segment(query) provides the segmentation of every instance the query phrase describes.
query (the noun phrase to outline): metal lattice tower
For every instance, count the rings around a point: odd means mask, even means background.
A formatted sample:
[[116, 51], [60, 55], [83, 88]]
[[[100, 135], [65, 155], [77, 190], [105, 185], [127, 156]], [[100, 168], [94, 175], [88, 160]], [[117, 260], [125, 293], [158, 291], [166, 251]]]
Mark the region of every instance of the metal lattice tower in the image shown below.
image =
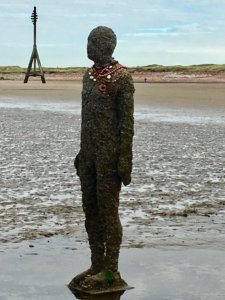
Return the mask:
[[[40, 76], [42, 81], [42, 83], [46, 83], [43, 70], [41, 64], [37, 48], [36, 38], [37, 36], [36, 25], [38, 17], [36, 10], [36, 7], [34, 7], [33, 14], [32, 12], [31, 19], [34, 25], [34, 42], [33, 49], [29, 63], [25, 77], [24, 82], [25, 83], [27, 83], [30, 76], [34, 76], [35, 77]], [[33, 64], [33, 68], [32, 70], [32, 66]], [[38, 64], [38, 69], [37, 67]]]

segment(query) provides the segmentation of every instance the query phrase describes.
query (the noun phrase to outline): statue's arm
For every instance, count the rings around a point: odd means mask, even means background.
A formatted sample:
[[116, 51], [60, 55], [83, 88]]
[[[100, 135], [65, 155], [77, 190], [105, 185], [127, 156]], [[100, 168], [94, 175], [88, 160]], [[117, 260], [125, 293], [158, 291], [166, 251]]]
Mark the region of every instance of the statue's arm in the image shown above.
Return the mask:
[[118, 170], [118, 174], [122, 179], [124, 185], [128, 185], [131, 181], [132, 163], [132, 146], [134, 131], [134, 119], [133, 115], [134, 111], [134, 100], [133, 96], [134, 92], [134, 88], [133, 81], [131, 76], [128, 72], [125, 77], [121, 79], [119, 84], [117, 96], [117, 102], [118, 120], [119, 132], [120, 136], [119, 147]]
[[[81, 100], [82, 104], [81, 109], [81, 130], [82, 128], [82, 121], [83, 117], [82, 119], [83, 111], [83, 92], [85, 88], [85, 84], [87, 80], [88, 76], [88, 74], [89, 70], [87, 70], [84, 75], [83, 78], [82, 85]], [[74, 166], [76, 170], [77, 175], [79, 176], [79, 168], [80, 154], [81, 150], [80, 149], [74, 160]]]

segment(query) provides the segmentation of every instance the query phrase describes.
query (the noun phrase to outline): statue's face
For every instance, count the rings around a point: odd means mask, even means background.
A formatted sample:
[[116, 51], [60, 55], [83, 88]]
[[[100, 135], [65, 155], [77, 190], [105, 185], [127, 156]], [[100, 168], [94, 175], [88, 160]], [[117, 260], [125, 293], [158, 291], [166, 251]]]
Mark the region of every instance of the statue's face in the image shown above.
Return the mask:
[[112, 55], [113, 52], [116, 45], [116, 37], [113, 31], [109, 28], [101, 26], [98, 27], [92, 30], [88, 38], [87, 52], [88, 58], [95, 62], [97, 64], [102, 65], [106, 63], [111, 59]]
[[102, 47], [101, 43], [100, 45], [98, 39], [96, 39], [93, 37], [92, 37], [88, 39], [87, 52], [88, 58], [93, 61], [96, 62], [102, 60], [102, 56], [104, 55], [104, 47]]

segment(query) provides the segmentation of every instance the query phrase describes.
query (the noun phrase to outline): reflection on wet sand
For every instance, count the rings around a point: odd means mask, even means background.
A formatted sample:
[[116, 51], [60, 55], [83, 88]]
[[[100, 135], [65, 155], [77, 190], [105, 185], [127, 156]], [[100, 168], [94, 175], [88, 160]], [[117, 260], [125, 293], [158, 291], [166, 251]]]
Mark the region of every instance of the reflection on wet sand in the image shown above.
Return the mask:
[[89, 295], [81, 292], [77, 292], [73, 291], [72, 292], [76, 298], [76, 299], [85, 300], [120, 300], [122, 295], [124, 294], [124, 292], [110, 293], [105, 294], [101, 295]]

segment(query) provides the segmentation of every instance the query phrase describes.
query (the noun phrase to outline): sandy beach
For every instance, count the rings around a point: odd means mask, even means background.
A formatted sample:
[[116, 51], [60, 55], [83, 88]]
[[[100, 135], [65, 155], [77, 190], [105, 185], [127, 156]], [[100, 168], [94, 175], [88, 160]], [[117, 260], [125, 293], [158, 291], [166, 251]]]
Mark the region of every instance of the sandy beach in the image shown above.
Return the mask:
[[[225, 102], [223, 98], [225, 86], [220, 84], [200, 85], [196, 84], [154, 85], [136, 84], [135, 109], [134, 162], [132, 185], [122, 188], [120, 212], [124, 230], [124, 243], [127, 247], [161, 245], [209, 245], [224, 247], [224, 212], [225, 191], [224, 187], [225, 145], [224, 127], [225, 123]], [[81, 83], [57, 82], [43, 85], [38, 82], [27, 84], [9, 82], [1, 86], [0, 104], [1, 108], [1, 175], [0, 214], [2, 227], [0, 241], [8, 242], [59, 234], [68, 234], [76, 237], [76, 240], [86, 240], [81, 203], [80, 183], [73, 166], [73, 160], [79, 149], [80, 135], [80, 101]]]
[[[196, 83], [152, 83], [148, 84], [136, 83], [135, 106], [134, 165], [131, 185], [122, 189], [120, 200], [120, 214], [124, 232], [121, 263], [123, 272], [130, 284], [136, 286], [135, 290], [122, 296], [121, 300], [146, 299], [218, 300], [224, 299], [224, 272], [225, 226], [225, 99], [225, 84], [219, 83], [202, 84]], [[0, 299], [46, 299], [72, 299], [64, 285], [59, 298], [55, 288], [60, 282], [67, 283], [72, 275], [88, 265], [87, 239], [84, 227], [84, 218], [81, 206], [80, 183], [73, 166], [73, 160], [79, 148], [80, 136], [80, 95], [82, 86], [80, 82], [64, 81], [51, 81], [44, 85], [35, 80], [25, 85], [18, 81], [1, 81], [0, 86], [0, 223], [0, 245], [1, 277]], [[9, 291], [19, 275], [13, 272], [17, 265], [25, 279], [30, 272], [34, 272], [32, 279], [40, 282], [41, 270], [37, 268], [38, 262], [45, 262], [45, 275], [57, 268], [57, 263], [51, 256], [58, 257], [63, 253], [62, 257], [67, 262], [61, 278], [58, 271], [47, 289], [44, 281], [32, 287], [32, 281], [23, 282], [20, 292], [17, 284]], [[171, 289], [168, 275], [173, 278], [172, 287], [180, 280], [180, 286], [187, 284], [182, 293], [180, 289]], [[131, 275], [136, 263], [140, 281], [138, 285]], [[217, 288], [209, 294], [207, 282], [219, 282]], [[166, 287], [160, 296], [160, 280], [164, 280]], [[71, 261], [81, 259], [81, 264], [69, 267]], [[149, 287], [144, 277], [155, 283], [155, 289]], [[199, 288], [193, 286], [199, 277]], [[193, 257], [204, 257], [204, 261], [196, 260]], [[128, 252], [133, 261], [125, 259]], [[151, 268], [155, 256], [158, 262]], [[207, 288], [203, 292], [204, 284]], [[164, 263], [169, 260], [169, 265]]]
[[[166, 107], [175, 107], [180, 108], [182, 107], [212, 109], [225, 109], [225, 103], [224, 99], [225, 89], [225, 84], [221, 83], [153, 83], [138, 83], [134, 85], [136, 90], [135, 95], [135, 104], [145, 104], [157, 106], [158, 105]], [[22, 81], [0, 81], [0, 96], [2, 101], [13, 100], [18, 101], [34, 101], [35, 99], [44, 102], [48, 101], [59, 102], [80, 102], [81, 97], [82, 81], [50, 81], [45, 84], [41, 84], [39, 80], [38, 80], [28, 82], [28, 84], [23, 84]]]

